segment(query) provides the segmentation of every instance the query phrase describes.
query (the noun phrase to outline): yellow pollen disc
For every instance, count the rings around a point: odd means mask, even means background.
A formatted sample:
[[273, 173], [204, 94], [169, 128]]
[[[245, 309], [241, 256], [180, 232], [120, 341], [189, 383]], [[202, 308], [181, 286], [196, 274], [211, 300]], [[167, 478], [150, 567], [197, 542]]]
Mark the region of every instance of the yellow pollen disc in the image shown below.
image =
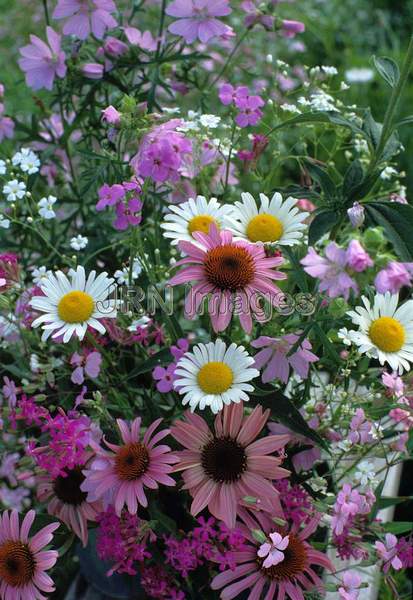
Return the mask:
[[189, 221], [188, 226], [188, 230], [191, 235], [195, 232], [199, 231], [208, 234], [210, 226], [213, 222], [217, 225], [214, 218], [208, 215], [199, 215], [194, 217]]
[[255, 242], [274, 242], [280, 239], [282, 236], [284, 229], [282, 222], [277, 218], [271, 214], [263, 213], [252, 218], [248, 224], [247, 229], [247, 235], [250, 241]]
[[233, 382], [233, 372], [229, 366], [222, 362], [208, 362], [200, 370], [197, 377], [198, 383], [203, 392], [207, 394], [219, 394], [227, 391], [231, 386]]
[[90, 295], [82, 291], [71, 291], [63, 296], [59, 302], [58, 307], [58, 316], [64, 321], [68, 323], [81, 323], [88, 320], [94, 312], [94, 300]]
[[373, 321], [369, 329], [369, 336], [371, 340], [378, 348], [384, 352], [398, 352], [403, 347], [405, 340], [405, 329], [399, 321], [390, 317], [381, 317]]

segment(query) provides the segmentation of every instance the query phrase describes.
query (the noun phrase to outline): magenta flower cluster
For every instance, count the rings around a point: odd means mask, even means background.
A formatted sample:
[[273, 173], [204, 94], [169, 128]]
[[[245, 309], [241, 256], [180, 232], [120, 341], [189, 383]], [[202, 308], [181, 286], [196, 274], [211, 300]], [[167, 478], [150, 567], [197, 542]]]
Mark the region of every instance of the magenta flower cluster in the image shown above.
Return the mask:
[[113, 223], [113, 227], [120, 231], [124, 231], [130, 227], [134, 227], [140, 224], [142, 217], [140, 213], [142, 209], [143, 204], [139, 197], [141, 190], [140, 184], [136, 181], [128, 181], [121, 184], [115, 184], [111, 186], [105, 184], [99, 189], [98, 193], [99, 199], [96, 205], [96, 211], [102, 211], [108, 207], [114, 207], [116, 217]]
[[263, 99], [259, 95], [251, 94], [249, 88], [246, 86], [239, 86], [235, 88], [230, 83], [223, 83], [219, 89], [219, 98], [224, 106], [233, 105], [238, 111], [235, 117], [235, 121], [238, 126], [242, 128], [258, 125], [263, 115], [261, 109], [265, 103]]
[[173, 119], [165, 123], [156, 126], [144, 136], [140, 144], [138, 153], [132, 158], [131, 165], [134, 170], [136, 175], [144, 178], [149, 177], [154, 181], [158, 183], [173, 182], [177, 181], [190, 158], [192, 150], [192, 142], [181, 132], [176, 129], [183, 124], [180, 119]]

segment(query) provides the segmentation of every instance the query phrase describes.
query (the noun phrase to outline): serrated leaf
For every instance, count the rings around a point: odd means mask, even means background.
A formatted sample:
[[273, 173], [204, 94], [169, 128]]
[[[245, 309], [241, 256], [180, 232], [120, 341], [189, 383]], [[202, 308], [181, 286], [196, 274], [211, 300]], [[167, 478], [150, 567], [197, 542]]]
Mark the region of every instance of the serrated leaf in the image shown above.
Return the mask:
[[338, 223], [339, 219], [339, 214], [335, 211], [326, 209], [318, 213], [313, 220], [310, 225], [309, 230], [309, 245], [312, 246], [324, 235], [332, 230], [334, 226]]
[[367, 213], [372, 221], [377, 225], [383, 227], [388, 238], [393, 245], [396, 252], [403, 262], [413, 262], [413, 207], [407, 204], [394, 203], [388, 202], [371, 202], [364, 204]]
[[306, 421], [301, 414], [292, 401], [279, 391], [269, 387], [262, 394], [258, 388], [252, 395], [260, 397], [259, 403], [265, 408], [270, 409], [272, 418], [284, 425], [296, 433], [312, 440], [319, 446], [329, 451], [328, 443], [315, 431], [309, 427]]
[[396, 62], [392, 59], [388, 57], [373, 57], [373, 61], [375, 66], [377, 70], [381, 76], [392, 88], [396, 86], [400, 78], [400, 71], [398, 66]]

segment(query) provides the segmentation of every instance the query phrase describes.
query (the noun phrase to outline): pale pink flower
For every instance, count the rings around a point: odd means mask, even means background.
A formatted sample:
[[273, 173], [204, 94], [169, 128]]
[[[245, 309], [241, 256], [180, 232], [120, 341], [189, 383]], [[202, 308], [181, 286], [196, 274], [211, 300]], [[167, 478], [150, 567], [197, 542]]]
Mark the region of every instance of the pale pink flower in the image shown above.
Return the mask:
[[353, 239], [350, 242], [348, 247], [346, 251], [346, 258], [348, 267], [354, 271], [359, 272], [363, 272], [368, 268], [373, 266], [373, 262], [369, 255], [364, 249], [358, 240]]
[[207, 43], [212, 37], [226, 35], [228, 27], [216, 18], [229, 15], [232, 11], [229, 5], [229, 0], [173, 0], [167, 7], [166, 14], [179, 20], [175, 21], [169, 25], [168, 30], [172, 33], [183, 37], [187, 43], [193, 43], [197, 38], [203, 43]]
[[108, 107], [102, 110], [102, 120], [107, 122], [108, 124], [115, 125], [119, 125], [120, 123], [121, 118], [121, 114], [116, 108], [111, 105], [108, 106]]
[[338, 589], [340, 600], [358, 600], [359, 596], [359, 592], [361, 581], [361, 577], [354, 571], [346, 571], [342, 577], [342, 581], [341, 585]]
[[255, 367], [259, 369], [265, 368], [262, 374], [262, 382], [267, 383], [276, 379], [280, 379], [283, 383], [287, 383], [290, 371], [290, 367], [303, 379], [307, 379], [310, 364], [315, 362], [319, 359], [315, 354], [311, 352], [312, 346], [308, 339], [304, 339], [292, 354], [288, 355], [290, 351], [300, 338], [299, 334], [288, 334], [279, 338], [274, 338], [266, 336], [262, 336], [251, 342], [251, 346], [255, 348], [263, 348], [255, 356]]
[[4, 138], [12, 138], [14, 134], [14, 129], [15, 125], [13, 120], [9, 117], [3, 116], [5, 108], [3, 103], [0, 103], [0, 142], [2, 142]]
[[376, 288], [379, 293], [383, 294], [389, 291], [392, 294], [400, 293], [399, 292], [403, 286], [412, 287], [412, 271], [413, 263], [399, 263], [391, 260], [386, 267], [378, 272], [374, 282]]
[[70, 364], [76, 367], [71, 376], [71, 381], [76, 384], [81, 385], [84, 381], [85, 374], [89, 377], [93, 379], [98, 377], [102, 360], [101, 353], [94, 351], [82, 356], [76, 352], [71, 356]]
[[97, 39], [102, 39], [107, 29], [113, 28], [117, 26], [117, 20], [110, 14], [116, 11], [116, 6], [113, 0], [59, 0], [57, 5], [52, 15], [54, 19], [67, 19], [63, 28], [64, 35], [74, 35], [83, 40], [87, 38], [91, 32]]
[[152, 35], [150, 31], [146, 31], [142, 33], [139, 29], [132, 27], [125, 27], [124, 32], [127, 39], [130, 44], [139, 47], [143, 50], [150, 51], [155, 51], [157, 47], [157, 41]]
[[403, 565], [401, 560], [397, 555], [397, 545], [398, 541], [396, 536], [388, 532], [385, 536], [385, 543], [378, 541], [375, 542], [375, 548], [379, 557], [384, 561], [383, 570], [385, 573], [392, 567], [396, 570], [400, 570]]
[[311, 276], [320, 280], [319, 289], [321, 292], [325, 291], [330, 298], [343, 297], [348, 300], [351, 288], [356, 293], [358, 293], [358, 287], [356, 283], [346, 271], [347, 263], [347, 255], [346, 250], [338, 247], [334, 242], [330, 242], [325, 250], [325, 257], [320, 256], [312, 247], [309, 248], [308, 253], [300, 262], [304, 267], [305, 272]]
[[269, 568], [278, 564], [284, 560], [285, 556], [283, 551], [287, 549], [289, 542], [289, 536], [284, 537], [278, 532], [269, 533], [270, 542], [266, 542], [261, 545], [257, 553], [258, 556], [265, 559], [262, 566], [265, 568]]
[[18, 61], [20, 68], [26, 73], [26, 84], [36, 90], [43, 88], [50, 90], [52, 89], [55, 77], [64, 78], [67, 70], [65, 62], [66, 55], [61, 49], [61, 36], [48, 26], [46, 32], [49, 46], [34, 34], [30, 36], [30, 44], [19, 49], [22, 58]]
[[44, 600], [44, 594], [50, 595], [55, 589], [52, 579], [47, 575], [46, 571], [52, 568], [58, 559], [58, 552], [54, 550], [43, 550], [53, 539], [53, 532], [59, 527], [59, 523], [52, 523], [41, 529], [30, 538], [29, 533], [35, 518], [35, 511], [31, 510], [26, 514], [20, 526], [18, 511], [4, 511], [0, 516], [0, 597], [4, 600]]

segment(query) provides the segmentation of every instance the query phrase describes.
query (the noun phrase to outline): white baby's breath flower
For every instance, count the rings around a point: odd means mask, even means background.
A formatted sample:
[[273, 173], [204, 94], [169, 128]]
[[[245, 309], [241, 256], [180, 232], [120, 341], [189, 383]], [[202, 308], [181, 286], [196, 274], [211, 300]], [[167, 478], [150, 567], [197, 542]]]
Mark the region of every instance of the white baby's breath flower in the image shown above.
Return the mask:
[[24, 182], [20, 182], [16, 179], [7, 182], [3, 187], [3, 192], [6, 196], [7, 201], [14, 202], [18, 199], [22, 199], [26, 192], [26, 186]]
[[[129, 268], [125, 267], [115, 271], [114, 276], [116, 280], [118, 285], [122, 285], [128, 283], [129, 279]], [[142, 272], [142, 266], [139, 260], [135, 258], [133, 265], [131, 276], [132, 281], [136, 280]]]
[[6, 163], [5, 161], [0, 159], [0, 175], [4, 175], [6, 172], [7, 168]]
[[80, 251], [87, 247], [88, 242], [88, 238], [79, 234], [79, 235], [76, 236], [71, 238], [70, 243], [71, 248], [77, 251]]
[[51, 195], [47, 197], [43, 197], [38, 203], [38, 207], [39, 213], [44, 219], [49, 220], [55, 218], [56, 214], [53, 209], [53, 205], [57, 202], [57, 198]]
[[397, 170], [394, 168], [390, 166], [388, 166], [384, 168], [380, 175], [380, 178], [384, 180], [390, 180], [393, 176], [397, 176], [398, 174]]
[[283, 111], [297, 114], [301, 114], [302, 112], [296, 105], [292, 104], [285, 103], [280, 106], [280, 107]]
[[29, 150], [27, 153], [21, 154], [20, 162], [19, 163], [20, 169], [24, 172], [29, 174], [33, 174], [38, 172], [41, 164], [39, 159], [37, 155], [33, 152]]
[[1, 214], [0, 215], [0, 227], [6, 229], [8, 229], [10, 226], [10, 220], [6, 218]]
[[200, 116], [199, 120], [202, 126], [211, 129], [217, 128], [221, 120], [222, 119], [218, 116], [211, 114], [204, 114]]
[[372, 463], [367, 460], [361, 462], [357, 465], [357, 469], [354, 475], [355, 480], [364, 486], [371, 485], [376, 485], [376, 475], [374, 467]]
[[40, 284], [47, 280], [52, 271], [48, 270], [45, 266], [41, 266], [37, 268], [34, 268], [32, 273], [33, 283], [36, 285]]

